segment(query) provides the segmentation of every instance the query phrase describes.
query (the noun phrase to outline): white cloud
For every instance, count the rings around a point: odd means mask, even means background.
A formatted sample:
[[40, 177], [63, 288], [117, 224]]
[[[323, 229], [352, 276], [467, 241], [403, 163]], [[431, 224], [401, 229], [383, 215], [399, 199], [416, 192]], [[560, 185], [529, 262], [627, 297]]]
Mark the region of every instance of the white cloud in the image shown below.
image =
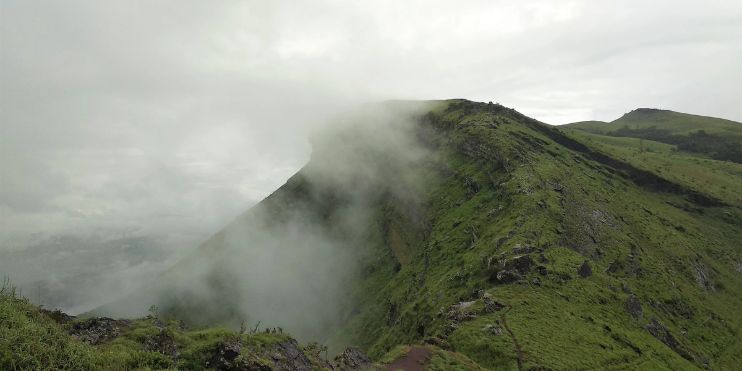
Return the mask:
[[306, 134], [325, 118], [352, 103], [389, 98], [420, 99], [460, 97], [504, 103], [545, 122], [558, 124], [587, 119], [610, 120], [641, 105], [742, 120], [742, 68], [742, 2], [736, 1], [511, 1], [341, 1], [337, 0], [284, 2], [232, 1], [128, 1], [124, 2], [7, 0], [0, 3], [0, 191], [1, 240], [38, 233], [80, 233], [101, 228], [131, 228], [163, 240], [186, 234], [169, 247], [186, 250], [277, 187], [309, 158]]

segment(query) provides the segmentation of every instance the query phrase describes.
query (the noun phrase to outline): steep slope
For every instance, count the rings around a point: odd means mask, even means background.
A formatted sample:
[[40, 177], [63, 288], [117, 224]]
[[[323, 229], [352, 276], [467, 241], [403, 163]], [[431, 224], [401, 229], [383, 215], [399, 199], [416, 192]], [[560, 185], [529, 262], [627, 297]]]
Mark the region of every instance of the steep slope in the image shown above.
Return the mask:
[[[251, 322], [288, 320], [291, 333], [335, 345], [358, 345], [376, 359], [400, 345], [424, 342], [461, 353], [487, 369], [519, 369], [546, 367], [556, 369], [633, 368], [673, 369], [728, 368], [742, 363], [739, 353], [742, 320], [737, 309], [742, 303], [742, 208], [734, 196], [742, 187], [737, 178], [727, 178], [729, 193], [710, 191], [607, 150], [603, 145], [541, 123], [499, 105], [452, 100], [405, 109], [405, 129], [400, 132], [392, 126], [350, 127], [316, 144], [311, 163], [267, 199], [219, 233], [147, 291], [102, 309], [109, 312], [130, 303], [158, 303], [162, 310], [201, 324], [237, 323], [249, 314]], [[291, 287], [255, 284], [262, 279], [293, 283]], [[264, 259], [263, 251], [276, 251], [280, 259]], [[245, 274], [271, 264], [278, 269]]]

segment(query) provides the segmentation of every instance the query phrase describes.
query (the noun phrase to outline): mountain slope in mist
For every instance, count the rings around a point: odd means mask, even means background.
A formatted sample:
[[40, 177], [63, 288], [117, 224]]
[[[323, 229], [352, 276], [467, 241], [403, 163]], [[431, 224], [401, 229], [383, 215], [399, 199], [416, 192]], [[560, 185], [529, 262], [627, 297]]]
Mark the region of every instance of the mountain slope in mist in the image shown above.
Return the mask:
[[[664, 368], [671, 369], [728, 368], [741, 363], [739, 352], [742, 321], [737, 309], [742, 303], [742, 215], [740, 165], [690, 154], [714, 166], [687, 166], [688, 157], [680, 157], [677, 164], [656, 166], [658, 158], [627, 155], [636, 147], [611, 144], [616, 137], [598, 140], [583, 130], [550, 127], [501, 105], [454, 100], [424, 103], [394, 102], [342, 118], [344, 123], [314, 138], [312, 160], [280, 189], [217, 234], [151, 286], [95, 312], [121, 316], [135, 314], [156, 303], [162, 312], [198, 325], [249, 323], [283, 327], [300, 339], [321, 341], [335, 349], [356, 344], [376, 359], [395, 354], [403, 345], [426, 343], [461, 353], [485, 368], [502, 369], [545, 367], [556, 369], [619, 368]], [[653, 142], [650, 147], [670, 151], [667, 143]], [[719, 186], [702, 186], [711, 178]]]

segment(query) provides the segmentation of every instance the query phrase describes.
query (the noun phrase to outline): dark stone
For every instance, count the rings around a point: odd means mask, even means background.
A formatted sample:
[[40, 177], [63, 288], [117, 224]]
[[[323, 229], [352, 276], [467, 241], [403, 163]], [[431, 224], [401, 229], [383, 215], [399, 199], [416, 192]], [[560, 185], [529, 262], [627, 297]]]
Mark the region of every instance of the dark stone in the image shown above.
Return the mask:
[[349, 371], [354, 370], [362, 370], [370, 368], [373, 364], [373, 363], [369, 357], [357, 348], [353, 347], [349, 347], [334, 359], [332, 366], [333, 370]]
[[517, 271], [513, 270], [504, 270], [496, 273], [495, 278], [496, 281], [500, 283], [512, 283], [517, 281], [521, 279], [522, 277]]
[[508, 270], [515, 270], [521, 274], [525, 274], [529, 272], [531, 268], [534, 264], [534, 262], [530, 255], [520, 255], [522, 256], [517, 256], [506, 262], [505, 267]]
[[466, 177], [464, 181], [466, 186], [468, 195], [470, 196], [474, 195], [479, 192], [481, 188], [474, 178]]
[[577, 271], [580, 277], [584, 278], [589, 277], [592, 275], [592, 269], [588, 261], [586, 259], [580, 266]]
[[666, 345], [682, 357], [690, 361], [694, 361], [693, 357], [678, 340], [674, 337], [670, 331], [655, 318], [652, 318], [649, 324], [645, 327], [649, 333]]
[[123, 325], [128, 325], [130, 321], [124, 320], [119, 321], [109, 318], [102, 317], [98, 318], [93, 318], [75, 323], [71, 326], [70, 333], [73, 337], [92, 345], [96, 345], [114, 339], [120, 335], [120, 331], [119, 327]]
[[211, 360], [207, 362], [207, 366], [209, 369], [213, 369], [221, 371], [270, 371], [273, 369], [269, 366], [255, 362], [248, 361], [247, 359], [240, 357], [242, 346], [239, 341], [234, 341], [232, 342], [223, 342], [218, 344], [215, 350]]
[[634, 294], [630, 294], [627, 299], [625, 303], [625, 309], [633, 318], [637, 319], [641, 319], [643, 316], [643, 310], [640, 301]]
[[544, 266], [537, 266], [537, 270], [540, 275], [545, 276], [548, 274], [548, 271], [546, 267]]
[[164, 355], [168, 356], [173, 359], [177, 359], [179, 355], [178, 349], [173, 338], [167, 330], [161, 329], [159, 335], [151, 336], [146, 338], [143, 345], [145, 350], [150, 351], [158, 352]]
[[715, 291], [715, 287], [707, 271], [703, 265], [697, 262], [694, 266], [694, 271], [695, 279], [699, 287], [706, 290], [711, 291]]
[[490, 297], [483, 297], [484, 308], [483, 310], [485, 314], [492, 313], [501, 309], [505, 307], [504, 305], [498, 302], [497, 302]]
[[291, 339], [284, 342], [274, 345], [270, 352], [270, 354], [274, 362], [274, 367], [279, 370], [296, 371], [307, 371], [312, 370], [312, 363], [304, 353], [300, 350], [298, 342], [294, 339]]

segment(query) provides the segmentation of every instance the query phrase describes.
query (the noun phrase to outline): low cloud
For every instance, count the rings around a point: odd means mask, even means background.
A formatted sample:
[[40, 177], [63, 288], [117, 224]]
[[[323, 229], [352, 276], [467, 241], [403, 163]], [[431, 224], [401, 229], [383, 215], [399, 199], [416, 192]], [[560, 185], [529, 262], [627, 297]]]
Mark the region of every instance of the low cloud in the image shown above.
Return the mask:
[[[439, 99], [459, 97], [501, 103], [553, 125], [588, 119], [611, 120], [640, 105], [741, 120], [742, 70], [737, 66], [742, 53], [742, 3], [735, 1], [693, 2], [591, 1], [443, 1], [293, 2], [223, 1], [217, 5], [196, 1], [131, 1], [115, 4], [81, 0], [44, 2], [8, 0], [0, 5], [0, 274], [18, 277], [24, 268], [8, 264], [7, 252], [30, 248], [41, 239], [75, 236], [83, 240], [103, 233], [108, 240], [125, 231], [179, 257], [185, 255], [209, 235], [270, 193], [305, 164], [310, 155], [309, 134], [333, 115], [359, 103], [388, 99]], [[31, 283], [48, 278], [42, 275], [22, 279]], [[102, 271], [101, 281], [119, 279]]]

